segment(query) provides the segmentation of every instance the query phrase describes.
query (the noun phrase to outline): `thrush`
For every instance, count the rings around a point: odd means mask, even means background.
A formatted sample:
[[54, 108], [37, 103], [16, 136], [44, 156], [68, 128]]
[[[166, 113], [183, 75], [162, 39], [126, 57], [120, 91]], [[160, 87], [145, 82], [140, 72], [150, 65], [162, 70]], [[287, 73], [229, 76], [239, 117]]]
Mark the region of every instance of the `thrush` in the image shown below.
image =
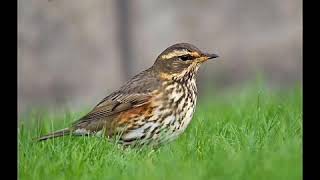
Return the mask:
[[106, 97], [100, 102], [87, 114], [75, 122], [68, 128], [53, 132], [37, 139], [40, 141], [67, 135], [101, 135], [108, 138], [117, 137], [117, 142], [124, 145], [140, 144], [155, 145], [159, 145], [176, 139], [189, 125], [195, 111], [197, 96], [196, 75], [200, 66], [209, 59], [217, 58], [219, 56], [215, 54], [204, 53], [192, 44], [184, 43], [178, 43], [167, 48], [159, 55], [153, 65], [135, 76], [120, 88]]

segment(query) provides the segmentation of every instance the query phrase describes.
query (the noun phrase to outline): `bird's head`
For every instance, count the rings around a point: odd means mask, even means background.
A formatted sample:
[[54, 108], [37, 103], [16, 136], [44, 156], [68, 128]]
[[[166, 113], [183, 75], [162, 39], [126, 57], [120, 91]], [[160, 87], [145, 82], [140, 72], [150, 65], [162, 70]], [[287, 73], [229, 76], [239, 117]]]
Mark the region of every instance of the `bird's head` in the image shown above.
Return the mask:
[[164, 50], [157, 58], [153, 66], [159, 72], [161, 77], [165, 79], [180, 79], [191, 74], [195, 74], [198, 70], [201, 64], [205, 62], [209, 59], [217, 58], [219, 56], [215, 54], [204, 53], [198, 49], [198, 48], [191, 44], [185, 43], [180, 43], [171, 46]]

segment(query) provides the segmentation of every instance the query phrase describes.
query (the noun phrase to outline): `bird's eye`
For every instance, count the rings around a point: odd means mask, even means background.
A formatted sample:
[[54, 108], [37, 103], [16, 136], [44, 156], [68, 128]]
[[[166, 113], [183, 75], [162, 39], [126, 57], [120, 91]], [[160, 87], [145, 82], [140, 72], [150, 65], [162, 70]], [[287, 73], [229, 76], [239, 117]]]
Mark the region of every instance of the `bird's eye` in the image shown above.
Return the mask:
[[184, 61], [191, 60], [192, 60], [193, 57], [192, 56], [188, 54], [189, 55], [184, 55], [180, 56], [180, 59]]

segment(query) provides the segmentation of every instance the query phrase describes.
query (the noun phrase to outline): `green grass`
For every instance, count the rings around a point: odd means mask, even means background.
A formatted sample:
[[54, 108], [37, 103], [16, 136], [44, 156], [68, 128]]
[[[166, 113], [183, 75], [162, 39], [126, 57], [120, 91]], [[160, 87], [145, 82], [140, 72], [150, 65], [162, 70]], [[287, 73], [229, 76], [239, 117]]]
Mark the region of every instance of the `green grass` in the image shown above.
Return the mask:
[[212, 93], [216, 96], [199, 99], [196, 112], [190, 125], [183, 135], [171, 143], [154, 150], [147, 147], [142, 149], [123, 149], [119, 146], [102, 138], [94, 137], [65, 137], [44, 142], [34, 143], [32, 138], [44, 133], [61, 128], [83, 115], [86, 112], [76, 113], [72, 112], [58, 113], [32, 113], [27, 117], [20, 119], [18, 140], [19, 146], [19, 179], [131, 179], [227, 179], [241, 179], [245, 180], [254, 179], [264, 180], [277, 179], [302, 179], [302, 93], [300, 87], [284, 91], [275, 91], [258, 88], [247, 88], [219, 95]]

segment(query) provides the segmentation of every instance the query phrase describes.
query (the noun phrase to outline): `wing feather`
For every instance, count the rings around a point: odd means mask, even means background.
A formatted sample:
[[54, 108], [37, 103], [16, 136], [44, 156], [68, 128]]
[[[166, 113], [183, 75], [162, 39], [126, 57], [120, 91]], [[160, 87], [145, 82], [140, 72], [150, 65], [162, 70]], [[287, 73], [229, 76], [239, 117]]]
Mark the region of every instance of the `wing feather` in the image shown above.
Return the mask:
[[135, 76], [117, 91], [114, 92], [105, 98], [99, 103], [86, 115], [71, 125], [76, 129], [83, 128], [88, 128], [95, 131], [102, 129], [105, 124], [111, 123], [115, 116], [120, 113], [129, 110], [133, 108], [138, 107], [150, 102], [153, 95], [159, 87], [160, 83], [159, 79], [155, 77], [152, 73], [151, 69], [149, 69]]

